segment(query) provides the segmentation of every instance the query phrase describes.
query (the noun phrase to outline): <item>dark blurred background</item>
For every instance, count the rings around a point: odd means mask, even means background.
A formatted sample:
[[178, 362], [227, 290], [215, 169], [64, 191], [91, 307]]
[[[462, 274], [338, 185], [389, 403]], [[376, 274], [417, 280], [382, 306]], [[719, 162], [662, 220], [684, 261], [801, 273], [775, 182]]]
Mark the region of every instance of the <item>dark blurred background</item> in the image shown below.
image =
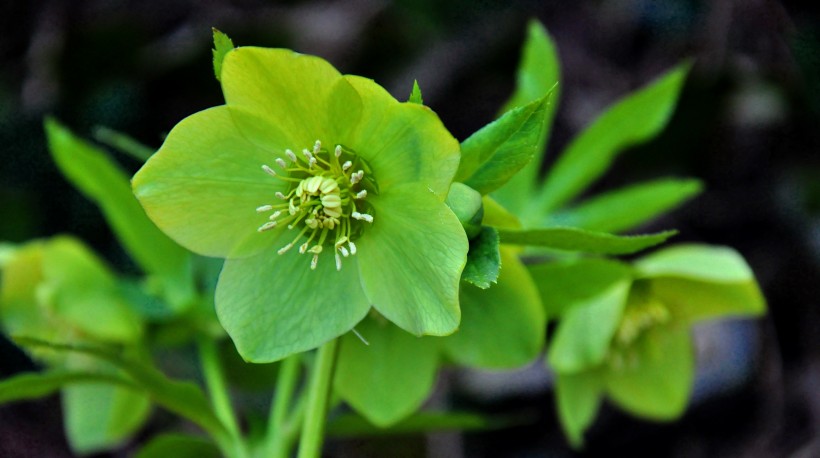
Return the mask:
[[[686, 57], [697, 59], [671, 124], [658, 139], [624, 154], [595, 191], [660, 176], [693, 176], [705, 181], [707, 192], [655, 225], [682, 230], [677, 240], [732, 245], [748, 259], [770, 303], [768, 317], [729, 333], [743, 342], [735, 352], [731, 343], [719, 347], [726, 358], [740, 352], [745, 368], [736, 384], [702, 389], [682, 420], [668, 424], [645, 423], [606, 406], [589, 434], [585, 455], [820, 457], [820, 67], [820, 7], [761, 0], [628, 0], [610, 1], [398, 0], [309, 1], [215, 0], [1, 0], [0, 5], [0, 241], [18, 242], [68, 231], [82, 238], [122, 271], [135, 272], [96, 209], [66, 183], [48, 157], [42, 130], [42, 117], [52, 114], [85, 137], [99, 124], [122, 131], [155, 148], [164, 134], [186, 115], [223, 102], [211, 68], [211, 26], [228, 33], [237, 45], [287, 47], [324, 57], [344, 72], [370, 76], [402, 100], [408, 95], [414, 79], [418, 79], [425, 99], [459, 140], [490, 121], [513, 89], [515, 69], [528, 18], [540, 18], [557, 42], [562, 65], [562, 95], [545, 165], [603, 108]], [[375, 441], [355, 440], [330, 442], [328, 456], [419, 456], [534, 457], [571, 455], [560, 435], [548, 382], [494, 388], [492, 375], [446, 371], [436, 403], [500, 413], [526, 412], [528, 423], [487, 433], [449, 434]], [[69, 456], [61, 428], [57, 398], [0, 408], [0, 455]], [[32, 367], [31, 362], [5, 341], [0, 341], [0, 378]], [[117, 156], [125, 168], [134, 171], [140, 164], [124, 156]], [[701, 356], [709, 357], [709, 338], [699, 340]], [[112, 456], [127, 456], [132, 445]]]

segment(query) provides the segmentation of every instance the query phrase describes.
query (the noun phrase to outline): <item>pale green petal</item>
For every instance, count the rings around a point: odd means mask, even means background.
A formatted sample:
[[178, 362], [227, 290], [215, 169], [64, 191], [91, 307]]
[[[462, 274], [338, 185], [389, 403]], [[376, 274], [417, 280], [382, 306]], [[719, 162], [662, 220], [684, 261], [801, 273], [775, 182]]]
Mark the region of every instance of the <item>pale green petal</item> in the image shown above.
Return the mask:
[[239, 47], [225, 55], [221, 74], [223, 91], [228, 105], [253, 113], [275, 126], [277, 130], [288, 134], [292, 144], [284, 146], [298, 152], [303, 148], [311, 148], [316, 139], [336, 144], [343, 141], [333, 138], [348, 130], [358, 119], [360, 104], [357, 94], [330, 63], [318, 57], [299, 54], [287, 49], [272, 49], [249, 47]]
[[386, 427], [418, 410], [433, 389], [438, 359], [438, 342], [432, 337], [419, 338], [408, 333], [382, 318], [365, 318], [356, 328], [367, 344], [350, 332], [342, 339], [334, 385], [340, 396], [362, 415], [377, 426]]
[[587, 428], [592, 424], [599, 409], [603, 395], [604, 381], [601, 370], [595, 369], [572, 374], [556, 373], [556, 401], [559, 418], [562, 428], [571, 446], [578, 448], [582, 447], [584, 434]]
[[679, 417], [685, 410], [691, 392], [695, 369], [694, 352], [688, 327], [673, 328], [663, 327], [654, 329], [642, 338], [623, 355], [621, 367], [610, 367], [606, 380], [608, 394], [616, 404], [633, 414], [657, 420], [669, 420]]
[[333, 253], [321, 253], [316, 270], [310, 270], [311, 255], [298, 253], [295, 248], [279, 256], [274, 248], [251, 257], [226, 260], [216, 290], [216, 311], [221, 323], [233, 340], [240, 355], [248, 361], [258, 363], [275, 361], [295, 353], [312, 349], [348, 331], [365, 316], [370, 306], [360, 283], [356, 256], [345, 258], [341, 271], [337, 271]]
[[[133, 178], [134, 192], [155, 224], [180, 244], [200, 254], [219, 257], [248, 255], [269, 245], [271, 237], [257, 232], [257, 228], [267, 220], [267, 214], [259, 214], [254, 210], [261, 205], [278, 203], [275, 192], [287, 190], [286, 183], [268, 175], [260, 168], [265, 163], [275, 168], [275, 153], [281, 153], [288, 145], [271, 143], [270, 148], [264, 150], [247, 141], [237, 128], [230, 109], [222, 105], [191, 115], [175, 126], [160, 149]], [[243, 115], [243, 124], [253, 123], [247, 115]]]
[[502, 247], [501, 252], [502, 259], [501, 272], [497, 284], [485, 290], [462, 282], [460, 298], [462, 321], [458, 332], [443, 339], [444, 348], [450, 359], [462, 365], [484, 368], [511, 368], [529, 363], [539, 354], [543, 345], [546, 326], [546, 318], [537, 289], [525, 267], [510, 248]]
[[400, 103], [373, 81], [362, 77], [345, 76], [360, 94], [363, 103], [361, 119], [356, 130], [348, 133], [343, 142], [368, 161], [373, 170], [374, 177], [382, 190], [404, 183], [418, 182], [429, 188], [443, 200], [459, 164], [459, 144], [445, 128], [435, 113], [425, 106], [413, 103]]
[[374, 221], [357, 242], [359, 249], [359, 264], [363, 286], [373, 306], [386, 317], [404, 329], [417, 335], [447, 335], [456, 330], [460, 319], [458, 300], [460, 276], [466, 262], [468, 242], [464, 231], [455, 215], [438, 198], [421, 184], [397, 186], [367, 200], [375, 208]]

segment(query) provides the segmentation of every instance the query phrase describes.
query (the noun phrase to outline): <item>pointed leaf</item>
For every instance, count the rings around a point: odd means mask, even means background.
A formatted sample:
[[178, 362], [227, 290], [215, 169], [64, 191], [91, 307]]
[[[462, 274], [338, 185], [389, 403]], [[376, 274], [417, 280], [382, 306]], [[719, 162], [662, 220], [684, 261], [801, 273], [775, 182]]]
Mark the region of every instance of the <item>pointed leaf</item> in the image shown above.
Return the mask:
[[698, 180], [681, 180], [667, 179], [642, 183], [611, 191], [591, 198], [574, 207], [551, 214], [547, 217], [545, 225], [550, 226], [576, 227], [590, 230], [610, 232], [619, 232], [632, 229], [655, 218], [661, 214], [671, 210], [702, 192], [702, 183]]
[[556, 397], [558, 413], [562, 428], [571, 446], [577, 449], [583, 446], [583, 435], [586, 430], [593, 422], [600, 406], [603, 395], [604, 381], [599, 370], [591, 370], [573, 374], [560, 373], [556, 374]]
[[423, 105], [423, 100], [421, 90], [417, 80], [414, 80], [413, 86], [408, 102]]
[[128, 177], [104, 152], [75, 136], [66, 128], [52, 118], [45, 121], [45, 128], [51, 153], [57, 165], [68, 180], [87, 197], [98, 205], [115, 234], [128, 252], [145, 272], [162, 278], [166, 293], [174, 306], [179, 309], [186, 305], [193, 293], [190, 281], [189, 254], [160, 231], [149, 219], [132, 193]]
[[484, 195], [493, 191], [505, 183], [531, 160], [538, 148], [544, 126], [543, 120], [545, 115], [549, 94], [522, 107], [515, 108], [473, 134], [461, 144], [462, 157], [455, 179], [466, 184]]
[[665, 277], [673, 277], [724, 283], [737, 282], [744, 282], [754, 280], [754, 274], [741, 255], [733, 249], [728, 247], [691, 244], [682, 244], [659, 250], [636, 261], [634, 265], [639, 275], [650, 278]]
[[648, 140], [658, 134], [664, 127], [673, 113], [678, 97], [691, 64], [686, 61], [643, 88], [627, 96], [609, 108], [571, 142], [551, 169], [539, 193], [537, 208], [541, 214], [546, 214], [558, 208], [575, 197], [607, 170], [616, 156], [627, 148]]
[[231, 39], [225, 34], [215, 28], [212, 28], [213, 34], [214, 47], [212, 51], [213, 57], [213, 66], [216, 79], [221, 81], [221, 75], [222, 65], [225, 55], [230, 51], [234, 49], [234, 45]]
[[631, 236], [619, 236], [602, 232], [595, 232], [572, 228], [544, 228], [518, 231], [514, 230], [500, 229], [499, 233], [502, 243], [508, 244], [540, 247], [568, 251], [575, 251], [599, 254], [631, 254], [662, 243], [678, 231], [666, 231], [657, 233]]
[[380, 317], [364, 319], [356, 328], [359, 333], [369, 344], [366, 344], [353, 333], [346, 334], [341, 343], [334, 382], [335, 389], [343, 399], [372, 423], [381, 427], [389, 426], [415, 412], [429, 395], [433, 387], [438, 359], [438, 343], [434, 338], [417, 338]]
[[528, 26], [528, 32], [517, 74], [515, 92], [502, 110], [502, 113], [528, 104], [549, 94], [549, 100], [542, 119], [543, 127], [539, 141], [532, 159], [523, 169], [493, 194], [502, 204], [517, 214], [530, 204], [545, 152], [553, 120], [560, 98], [560, 88], [558, 84], [560, 76], [560, 64], [556, 47], [543, 25], [536, 20], [531, 20]]
[[573, 373], [594, 367], [604, 361], [613, 336], [620, 322], [631, 283], [627, 281], [618, 281], [597, 295], [573, 307], [564, 314], [548, 351], [548, 362], [556, 371], [564, 373]]
[[501, 259], [499, 251], [499, 238], [497, 230], [493, 228], [484, 226], [478, 236], [470, 241], [470, 246], [467, 258], [467, 263], [462, 274], [462, 280], [483, 289], [489, 288], [498, 278], [501, 265]]

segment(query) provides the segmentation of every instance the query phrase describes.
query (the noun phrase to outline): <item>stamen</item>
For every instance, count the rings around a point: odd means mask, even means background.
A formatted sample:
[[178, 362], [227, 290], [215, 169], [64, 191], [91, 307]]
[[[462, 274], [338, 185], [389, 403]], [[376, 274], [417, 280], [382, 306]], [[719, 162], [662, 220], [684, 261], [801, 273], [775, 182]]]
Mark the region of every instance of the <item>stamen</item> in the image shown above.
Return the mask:
[[307, 149], [303, 149], [302, 153], [305, 157], [306, 161], [308, 161], [309, 162], [313, 157], [312, 153]]
[[341, 246], [340, 245], [339, 250], [345, 258], [349, 256], [349, 252], [348, 251], [345, 247]]
[[337, 271], [340, 271], [342, 266], [342, 262], [341, 257], [340, 257], [338, 252], [335, 253], [335, 258]]
[[298, 250], [300, 254], [304, 254], [307, 250], [308, 246], [308, 242], [306, 242], [301, 245], [300, 244], [299, 250]]
[[258, 232], [263, 232], [271, 229], [275, 227], [276, 227], [277, 223], [274, 221], [270, 221], [265, 223], [258, 228]]
[[352, 328], [351, 331], [367, 346], [369, 346], [370, 345], [368, 341], [354, 328]]
[[280, 210], [276, 210], [272, 215], [270, 215], [269, 219], [273, 221], [274, 220], [278, 218], [281, 214], [282, 213]]
[[275, 196], [279, 199], [283, 200], [287, 200], [286, 196], [281, 192], [276, 191]]
[[298, 162], [297, 161], [297, 158], [295, 154], [289, 149], [288, 148], [285, 152], [286, 156], [294, 163]]
[[273, 169], [267, 165], [262, 165], [262, 169], [268, 174], [272, 176], [276, 177], [277, 175]]
[[256, 208], [256, 212], [261, 213], [263, 213], [269, 211], [273, 209], [273, 206], [271, 205], [263, 205]]
[[321, 149], [321, 141], [317, 139], [314, 145], [313, 149], [313, 153], [314, 155], [318, 154]]
[[345, 171], [346, 171], [352, 166], [352, 162], [348, 160], [349, 161], [344, 162], [342, 166], [342, 170]]
[[373, 222], [373, 216], [368, 214], [356, 212], [354, 211], [351, 215], [354, 219], [366, 221], [366, 222], [371, 223]]
[[283, 254], [293, 247], [293, 242], [289, 243], [277, 251], [278, 254], [281, 255]]
[[334, 153], [336, 158], [338, 158], [340, 157], [342, 153], [342, 149], [341, 145], [336, 145]]
[[367, 192], [366, 190], [362, 190], [353, 196], [356, 199], [363, 199], [367, 196]]
[[348, 242], [348, 243], [350, 250], [351, 255], [355, 255], [357, 253], [357, 249], [355, 244], [352, 241]]
[[318, 254], [314, 254], [311, 261], [311, 265], [310, 266], [311, 270], [315, 270], [317, 266], [318, 262]]
[[276, 158], [275, 160], [278, 166], [283, 169], [287, 169], [287, 165], [285, 161], [281, 158]]
[[317, 161], [315, 157], [311, 157], [309, 161], [309, 169], [311, 169], [316, 165]]

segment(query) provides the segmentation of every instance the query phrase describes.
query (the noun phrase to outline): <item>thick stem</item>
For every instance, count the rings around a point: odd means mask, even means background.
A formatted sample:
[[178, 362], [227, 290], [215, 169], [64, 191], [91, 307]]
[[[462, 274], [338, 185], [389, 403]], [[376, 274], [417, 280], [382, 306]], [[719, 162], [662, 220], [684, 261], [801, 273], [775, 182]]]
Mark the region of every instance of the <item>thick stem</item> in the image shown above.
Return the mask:
[[321, 454], [331, 382], [336, 358], [337, 340], [333, 339], [319, 348], [309, 382], [306, 414], [299, 445], [298, 458], [319, 458]]
[[267, 456], [271, 458], [285, 458], [289, 456], [290, 444], [286, 437], [288, 415], [299, 374], [301, 354], [295, 354], [285, 359], [280, 366], [268, 423], [267, 440]]
[[207, 337], [202, 337], [197, 340], [197, 345], [203, 372], [209, 395], [216, 415], [222, 422], [234, 441], [234, 457], [239, 458], [244, 458], [246, 455], [240, 434], [237, 420], [228, 395], [227, 386], [222, 368], [219, 361], [215, 341]]

